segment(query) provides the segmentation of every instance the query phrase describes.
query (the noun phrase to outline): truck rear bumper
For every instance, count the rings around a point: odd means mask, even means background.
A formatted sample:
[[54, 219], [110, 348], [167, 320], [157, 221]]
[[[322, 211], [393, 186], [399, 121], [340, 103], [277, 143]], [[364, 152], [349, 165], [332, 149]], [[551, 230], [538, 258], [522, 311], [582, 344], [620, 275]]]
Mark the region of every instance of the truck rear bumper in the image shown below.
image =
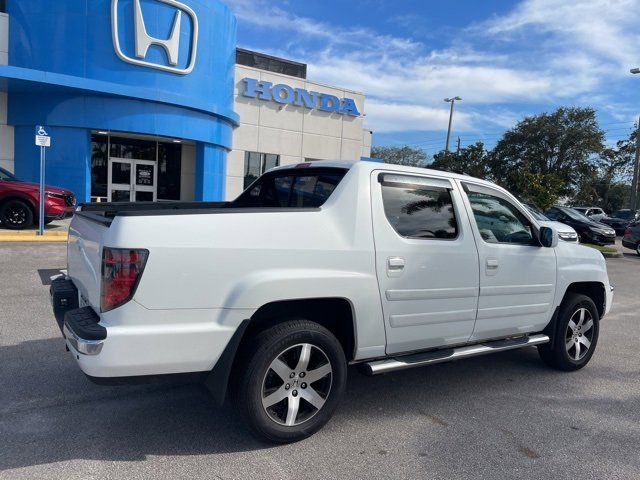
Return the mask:
[[98, 355], [101, 351], [107, 335], [106, 329], [99, 324], [100, 318], [90, 306], [78, 308], [78, 291], [71, 280], [61, 278], [53, 281], [50, 290], [51, 301], [57, 323], [69, 347], [80, 354], [87, 355]]
[[253, 312], [239, 309], [198, 309], [152, 310], [144, 307], [133, 300], [109, 312], [98, 314], [89, 306], [78, 308], [78, 291], [70, 280], [56, 281], [51, 286], [51, 297], [55, 315], [67, 345], [83, 372], [90, 377], [103, 378], [147, 376], [211, 371], [224, 351], [228, 343], [243, 320], [250, 317]]

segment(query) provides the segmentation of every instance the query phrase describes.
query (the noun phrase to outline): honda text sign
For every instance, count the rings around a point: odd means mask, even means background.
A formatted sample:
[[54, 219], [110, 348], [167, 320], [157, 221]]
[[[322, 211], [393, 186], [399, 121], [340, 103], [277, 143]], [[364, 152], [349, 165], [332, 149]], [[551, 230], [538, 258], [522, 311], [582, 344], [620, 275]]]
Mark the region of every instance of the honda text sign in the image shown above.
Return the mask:
[[115, 51], [119, 58], [128, 63], [178, 74], [185, 75], [192, 71], [195, 65], [198, 45], [198, 18], [194, 10], [184, 3], [174, 0], [112, 0], [111, 9], [112, 36]]

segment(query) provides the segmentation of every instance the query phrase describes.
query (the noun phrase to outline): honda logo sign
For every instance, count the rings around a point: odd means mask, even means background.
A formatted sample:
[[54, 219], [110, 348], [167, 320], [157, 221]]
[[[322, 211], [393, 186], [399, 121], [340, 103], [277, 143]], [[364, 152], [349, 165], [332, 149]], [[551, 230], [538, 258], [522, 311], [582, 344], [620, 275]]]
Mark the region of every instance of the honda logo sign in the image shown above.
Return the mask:
[[[115, 51], [119, 58], [128, 63], [147, 67], [182, 75], [188, 74], [193, 70], [196, 59], [198, 39], [198, 20], [196, 14], [189, 6], [175, 0], [152, 0], [175, 7], [175, 11], [169, 37], [165, 39], [154, 38], [148, 34], [144, 16], [139, 0], [132, 0], [133, 6], [133, 15], [135, 42], [135, 56], [127, 55], [122, 48], [119, 28], [118, 11], [120, 0], [112, 0], [111, 9], [112, 34]], [[184, 14], [191, 18], [191, 41], [188, 61], [183, 69], [180, 65], [180, 52], [181, 32]], [[147, 54], [150, 47], [155, 45], [162, 48], [166, 54], [167, 60], [166, 64], [152, 62], [147, 60]]]

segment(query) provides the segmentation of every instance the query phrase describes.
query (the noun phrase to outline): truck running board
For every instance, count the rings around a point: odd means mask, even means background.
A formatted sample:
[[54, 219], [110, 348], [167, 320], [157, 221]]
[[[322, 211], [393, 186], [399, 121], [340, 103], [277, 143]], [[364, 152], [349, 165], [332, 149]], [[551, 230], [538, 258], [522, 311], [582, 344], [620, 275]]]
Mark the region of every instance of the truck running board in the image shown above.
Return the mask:
[[375, 375], [405, 369], [445, 362], [492, 353], [530, 346], [540, 345], [550, 341], [549, 336], [542, 334], [534, 335], [488, 342], [460, 347], [443, 349], [420, 353], [416, 353], [387, 359], [373, 361], [362, 364], [364, 372], [369, 375]]

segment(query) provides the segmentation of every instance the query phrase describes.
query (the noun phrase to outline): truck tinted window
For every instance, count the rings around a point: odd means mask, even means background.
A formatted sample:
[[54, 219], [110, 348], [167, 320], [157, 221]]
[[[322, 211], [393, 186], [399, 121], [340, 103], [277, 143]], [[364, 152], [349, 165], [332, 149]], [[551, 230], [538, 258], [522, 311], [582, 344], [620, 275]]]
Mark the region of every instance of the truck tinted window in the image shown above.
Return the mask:
[[330, 168], [323, 169], [285, 170], [265, 174], [255, 182], [232, 203], [229, 207], [242, 208], [317, 208], [324, 204], [346, 173], [346, 169]]
[[427, 239], [455, 239], [458, 234], [458, 228], [450, 190], [446, 188], [426, 185], [405, 185], [393, 183], [382, 183], [382, 190], [383, 201], [385, 213], [392, 227], [403, 237]]
[[509, 202], [502, 198], [485, 193], [470, 191], [466, 191], [479, 232], [485, 242], [490, 243], [502, 243], [526, 245], [531, 245], [535, 244], [531, 225], [524, 215], [514, 206]]

